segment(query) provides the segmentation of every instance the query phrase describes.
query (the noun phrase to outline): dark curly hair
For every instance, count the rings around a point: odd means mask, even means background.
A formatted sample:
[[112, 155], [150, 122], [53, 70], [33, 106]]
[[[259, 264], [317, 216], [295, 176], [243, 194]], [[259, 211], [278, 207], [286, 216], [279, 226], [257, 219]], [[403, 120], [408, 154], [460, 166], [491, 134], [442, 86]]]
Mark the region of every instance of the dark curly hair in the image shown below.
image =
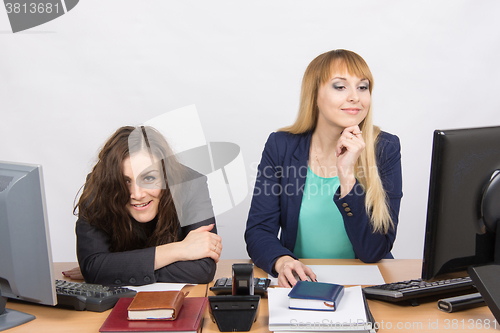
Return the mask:
[[[138, 127], [126, 126], [118, 129], [105, 143], [98, 156], [98, 160], [86, 181], [82, 194], [74, 208], [74, 213], [110, 235], [111, 239], [110, 251], [118, 252], [160, 245], [176, 241], [179, 221], [172, 194], [169, 188], [167, 179], [182, 179], [182, 170], [164, 137], [152, 127]], [[140, 151], [144, 151], [161, 161], [163, 176], [163, 181], [157, 215], [158, 221], [152, 235], [146, 238], [141, 237], [141, 231], [126, 210], [126, 206], [130, 199], [130, 194], [123, 173], [123, 162], [130, 155]]]

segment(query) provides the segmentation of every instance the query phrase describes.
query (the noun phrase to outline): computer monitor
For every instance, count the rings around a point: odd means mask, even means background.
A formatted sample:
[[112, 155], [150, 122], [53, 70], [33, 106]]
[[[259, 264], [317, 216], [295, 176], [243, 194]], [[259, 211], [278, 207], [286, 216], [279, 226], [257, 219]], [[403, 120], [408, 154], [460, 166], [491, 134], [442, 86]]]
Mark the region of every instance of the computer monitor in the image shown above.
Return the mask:
[[[488, 127], [451, 130], [438, 130], [434, 132], [425, 239], [422, 272], [422, 280], [430, 280], [439, 275], [452, 272], [465, 271], [472, 265], [492, 263], [500, 259], [494, 255], [496, 247], [499, 253], [500, 244], [496, 240], [495, 229], [490, 226], [499, 218], [497, 208], [500, 203], [500, 191], [491, 190], [500, 183], [500, 147], [500, 127]], [[489, 186], [495, 182], [496, 186]]]
[[41, 166], [6, 162], [0, 162], [0, 331], [19, 325], [36, 318], [32, 315], [5, 308], [7, 299], [8, 298], [49, 305], [56, 305], [57, 301], [54, 279], [48, 225]]

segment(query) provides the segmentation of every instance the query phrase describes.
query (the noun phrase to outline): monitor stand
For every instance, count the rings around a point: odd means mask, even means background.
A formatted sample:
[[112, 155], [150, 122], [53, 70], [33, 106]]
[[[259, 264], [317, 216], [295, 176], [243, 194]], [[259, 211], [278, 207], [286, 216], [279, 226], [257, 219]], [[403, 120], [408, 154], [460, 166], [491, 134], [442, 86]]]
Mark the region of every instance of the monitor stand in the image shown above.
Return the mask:
[[33, 315], [32, 315], [18, 311], [6, 308], [7, 298], [0, 295], [0, 332], [23, 324], [37, 318]]
[[500, 319], [500, 281], [498, 278], [500, 275], [500, 207], [497, 202], [500, 198], [500, 170], [497, 170], [492, 176], [482, 200], [481, 207], [483, 215], [483, 219], [486, 226], [492, 231], [496, 232], [494, 256], [494, 264], [479, 266], [472, 266], [468, 268], [468, 272], [476, 287], [498, 322]]
[[496, 264], [489, 264], [491, 265], [479, 266], [471, 266], [468, 270], [470, 276], [485, 302], [493, 314], [497, 321], [500, 321], [500, 284], [498, 277], [500, 274], [500, 265]]

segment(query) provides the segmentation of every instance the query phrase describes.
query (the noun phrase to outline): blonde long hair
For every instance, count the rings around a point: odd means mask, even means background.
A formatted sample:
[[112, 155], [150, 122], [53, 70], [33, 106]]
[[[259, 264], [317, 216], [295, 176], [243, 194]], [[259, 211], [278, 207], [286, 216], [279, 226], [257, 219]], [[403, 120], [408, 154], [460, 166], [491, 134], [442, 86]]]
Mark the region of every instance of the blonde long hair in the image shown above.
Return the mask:
[[[318, 118], [317, 96], [319, 87], [329, 81], [334, 71], [347, 72], [351, 75], [368, 80], [371, 95], [374, 83], [372, 74], [368, 66], [362, 57], [351, 51], [339, 49], [321, 54], [310, 63], [304, 74], [301, 90], [299, 111], [295, 124], [278, 130], [296, 134], [311, 132], [315, 130]], [[387, 233], [390, 227], [393, 227], [393, 222], [389, 211], [388, 200], [379, 175], [376, 160], [375, 149], [380, 129], [373, 125], [371, 105], [363, 122], [359, 124], [366, 146], [355, 165], [355, 175], [365, 191], [365, 209], [370, 215], [374, 232]]]

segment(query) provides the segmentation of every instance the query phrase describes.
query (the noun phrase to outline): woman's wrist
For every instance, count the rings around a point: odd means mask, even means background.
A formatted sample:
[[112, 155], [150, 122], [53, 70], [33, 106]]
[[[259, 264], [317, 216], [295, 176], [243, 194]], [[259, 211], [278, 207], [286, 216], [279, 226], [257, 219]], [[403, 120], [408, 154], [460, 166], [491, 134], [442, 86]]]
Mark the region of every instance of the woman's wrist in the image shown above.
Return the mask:
[[349, 194], [353, 188], [356, 183], [356, 179], [353, 174], [346, 177], [345, 176], [341, 178], [339, 176], [340, 186], [340, 198], [342, 198]]
[[155, 262], [154, 269], [156, 270], [175, 262], [183, 259], [179, 255], [183, 252], [179, 250], [179, 242], [174, 242], [166, 244], [156, 246], [155, 251], [155, 259], [154, 264]]
[[287, 261], [291, 261], [295, 260], [295, 259], [287, 255], [286, 255], [279, 257], [275, 262], [274, 266], [274, 270], [279, 274], [283, 267]]

